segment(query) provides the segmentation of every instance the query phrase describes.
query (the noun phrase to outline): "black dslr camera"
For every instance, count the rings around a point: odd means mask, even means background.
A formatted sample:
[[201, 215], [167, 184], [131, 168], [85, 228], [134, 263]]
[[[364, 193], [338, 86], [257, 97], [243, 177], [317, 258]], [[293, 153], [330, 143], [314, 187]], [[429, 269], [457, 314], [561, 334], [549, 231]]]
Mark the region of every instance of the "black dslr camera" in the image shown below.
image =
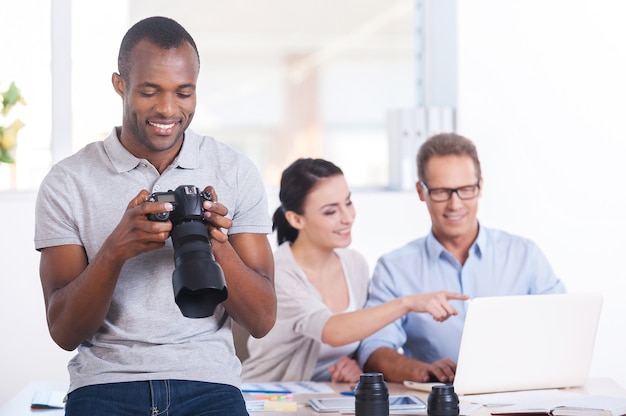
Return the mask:
[[227, 299], [227, 291], [224, 274], [220, 266], [215, 260], [210, 242], [208, 231], [203, 216], [204, 211], [202, 204], [204, 200], [212, 201], [212, 195], [191, 185], [181, 185], [173, 191], [163, 192], [157, 192], [150, 195], [147, 201], [152, 202], [170, 202], [174, 207], [173, 211], [148, 215], [149, 219], [155, 221], [163, 221], [171, 220], [173, 227], [170, 235], [173, 243], [174, 251], [175, 269], [172, 276], [175, 301], [184, 316], [191, 318], [200, 318], [212, 316], [217, 305]]

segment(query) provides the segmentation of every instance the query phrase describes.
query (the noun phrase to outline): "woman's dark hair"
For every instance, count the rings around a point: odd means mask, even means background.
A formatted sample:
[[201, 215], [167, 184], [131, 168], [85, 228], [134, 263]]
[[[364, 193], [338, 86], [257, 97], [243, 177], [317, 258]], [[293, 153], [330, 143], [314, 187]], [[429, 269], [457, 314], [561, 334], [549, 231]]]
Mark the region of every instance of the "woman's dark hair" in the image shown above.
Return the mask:
[[273, 230], [277, 230], [277, 240], [279, 245], [286, 241], [294, 242], [298, 235], [298, 230], [292, 227], [288, 222], [285, 216], [285, 211], [293, 211], [299, 214], [303, 214], [303, 206], [306, 198], [309, 193], [321, 179], [343, 174], [342, 170], [333, 163], [323, 159], [301, 158], [295, 161], [283, 171], [281, 178], [279, 197], [281, 204], [274, 213], [273, 218]]

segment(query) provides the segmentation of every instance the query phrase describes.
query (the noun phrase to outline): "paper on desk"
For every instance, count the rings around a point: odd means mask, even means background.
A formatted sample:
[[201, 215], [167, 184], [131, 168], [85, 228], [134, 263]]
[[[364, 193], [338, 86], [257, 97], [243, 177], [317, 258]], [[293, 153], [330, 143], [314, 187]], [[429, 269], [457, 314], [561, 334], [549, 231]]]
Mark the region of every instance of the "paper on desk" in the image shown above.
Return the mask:
[[626, 413], [626, 398], [622, 397], [601, 396], [587, 395], [582, 395], [579, 397], [568, 397], [543, 401], [526, 402], [500, 408], [491, 412], [494, 415], [509, 415], [529, 413], [532, 410], [536, 410], [538, 415], [542, 411], [544, 412], [540, 414], [567, 415], [600, 415], [619, 416]]
[[566, 398], [581, 397], [586, 396], [581, 393], [559, 389], [545, 389], [543, 390], [534, 390], [510, 392], [485, 394], [468, 395], [460, 396], [461, 400], [479, 404], [490, 407], [545, 401], [555, 400], [558, 401]]
[[36, 391], [33, 395], [31, 402], [31, 409], [43, 409], [64, 408], [64, 401], [66, 394], [65, 392], [57, 391]]
[[249, 412], [274, 411], [278, 410], [283, 411], [297, 411], [298, 404], [294, 401], [281, 401], [259, 400], [246, 400], [246, 410]]
[[334, 393], [334, 391], [328, 384], [323, 382], [303, 381], [294, 381], [292, 382], [271, 382], [249, 383], [243, 383], [241, 387], [242, 391], [266, 392], [273, 391], [288, 391], [294, 394], [305, 394], [328, 393]]
[[473, 414], [479, 409], [483, 406], [482, 405], [465, 401], [462, 399], [460, 399], [460, 415], [463, 416], [469, 416]]

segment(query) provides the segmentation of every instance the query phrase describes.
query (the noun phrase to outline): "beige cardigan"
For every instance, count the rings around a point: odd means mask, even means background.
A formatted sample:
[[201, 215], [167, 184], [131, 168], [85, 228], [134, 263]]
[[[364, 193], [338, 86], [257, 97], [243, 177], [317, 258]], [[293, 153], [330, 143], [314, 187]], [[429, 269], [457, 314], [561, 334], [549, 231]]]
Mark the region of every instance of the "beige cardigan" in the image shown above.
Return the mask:
[[[243, 362], [242, 382], [293, 381], [310, 380], [320, 353], [322, 330], [332, 313], [323, 302], [319, 293], [309, 281], [296, 262], [292, 254], [289, 241], [278, 246], [274, 254], [275, 264], [275, 284], [278, 304], [276, 324], [266, 336], [260, 339], [251, 338], [247, 341], [250, 357]], [[343, 264], [344, 273], [349, 280], [355, 300], [355, 304], [363, 306], [366, 301], [370, 276], [367, 262], [361, 254], [351, 249], [336, 249]]]

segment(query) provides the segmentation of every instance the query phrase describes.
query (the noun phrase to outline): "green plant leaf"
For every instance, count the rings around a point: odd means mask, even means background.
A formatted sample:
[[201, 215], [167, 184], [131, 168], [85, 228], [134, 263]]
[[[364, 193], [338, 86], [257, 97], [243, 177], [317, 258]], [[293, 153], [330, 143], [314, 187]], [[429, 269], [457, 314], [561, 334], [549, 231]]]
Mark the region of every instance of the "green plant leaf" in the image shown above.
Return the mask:
[[2, 103], [3, 107], [1, 111], [2, 115], [6, 116], [13, 106], [18, 103], [25, 104], [25, 101], [21, 95], [20, 89], [16, 86], [14, 82], [12, 82], [9, 87], [2, 95]]
[[0, 163], [14, 163], [14, 161], [6, 150], [2, 149], [0, 149]]

